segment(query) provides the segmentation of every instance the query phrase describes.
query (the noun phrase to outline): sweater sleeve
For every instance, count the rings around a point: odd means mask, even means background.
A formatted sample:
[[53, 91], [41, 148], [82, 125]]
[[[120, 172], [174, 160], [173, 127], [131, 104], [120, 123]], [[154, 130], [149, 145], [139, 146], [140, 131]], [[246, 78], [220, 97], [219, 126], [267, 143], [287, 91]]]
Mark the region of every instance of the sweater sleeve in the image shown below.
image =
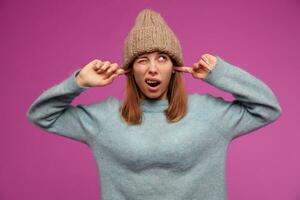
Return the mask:
[[217, 62], [214, 68], [206, 77], [204, 81], [224, 91], [232, 94], [236, 99], [232, 101], [225, 101], [222, 97], [218, 97], [208, 94], [205, 95], [212, 103], [211, 109], [213, 113], [212, 123], [216, 125], [225, 138], [230, 140], [242, 135], [248, 133], [264, 126], [276, 120], [281, 114], [281, 108], [275, 96], [270, 88], [263, 82], [244, 70], [227, 62], [218, 56], [217, 56]]
[[28, 119], [34, 124], [43, 129], [47, 131], [61, 135], [87, 144], [88, 138], [87, 131], [86, 127], [90, 126], [93, 122], [86, 109], [87, 107], [83, 105], [72, 106], [71, 103], [74, 98], [87, 89], [86, 87], [82, 87], [78, 85], [75, 78], [78, 73], [80, 69], [75, 71], [72, 75], [60, 83], [43, 92], [32, 104], [26, 114]]

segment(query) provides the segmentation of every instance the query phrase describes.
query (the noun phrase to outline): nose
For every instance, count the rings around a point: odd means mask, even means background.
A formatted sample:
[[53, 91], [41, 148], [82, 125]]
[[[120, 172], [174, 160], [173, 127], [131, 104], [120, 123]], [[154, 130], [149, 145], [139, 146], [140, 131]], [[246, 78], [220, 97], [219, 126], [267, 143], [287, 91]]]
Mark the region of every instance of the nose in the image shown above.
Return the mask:
[[151, 61], [149, 64], [149, 68], [148, 72], [153, 75], [154, 75], [158, 73], [157, 70], [157, 63], [155, 61]]

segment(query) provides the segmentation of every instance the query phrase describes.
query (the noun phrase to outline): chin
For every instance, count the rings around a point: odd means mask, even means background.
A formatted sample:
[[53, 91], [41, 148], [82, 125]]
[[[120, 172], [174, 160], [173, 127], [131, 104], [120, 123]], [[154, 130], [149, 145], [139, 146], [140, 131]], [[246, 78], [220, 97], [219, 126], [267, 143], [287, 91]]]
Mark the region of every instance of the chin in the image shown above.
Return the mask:
[[163, 95], [163, 93], [155, 93], [157, 94], [153, 93], [151, 94], [143, 94], [145, 98], [149, 99], [158, 100], [162, 99]]
[[160, 96], [146, 96], [146, 99], [156, 100], [160, 100], [161, 99]]

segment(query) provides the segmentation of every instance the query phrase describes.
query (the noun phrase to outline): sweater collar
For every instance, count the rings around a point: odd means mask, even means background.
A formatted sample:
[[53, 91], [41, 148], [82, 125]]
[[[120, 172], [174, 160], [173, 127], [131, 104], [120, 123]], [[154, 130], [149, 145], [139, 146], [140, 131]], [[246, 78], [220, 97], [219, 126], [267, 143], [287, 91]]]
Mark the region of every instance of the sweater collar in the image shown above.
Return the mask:
[[146, 112], [162, 112], [166, 109], [168, 108], [168, 104], [169, 104], [167, 99], [159, 100], [147, 99], [143, 99], [141, 103], [143, 111]]

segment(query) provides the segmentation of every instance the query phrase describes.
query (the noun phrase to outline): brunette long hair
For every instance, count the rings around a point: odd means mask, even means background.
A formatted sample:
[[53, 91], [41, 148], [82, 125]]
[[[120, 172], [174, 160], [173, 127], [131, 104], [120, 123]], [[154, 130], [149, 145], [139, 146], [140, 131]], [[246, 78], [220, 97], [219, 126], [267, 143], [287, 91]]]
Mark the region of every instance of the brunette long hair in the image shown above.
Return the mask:
[[[170, 81], [168, 86], [167, 97], [169, 105], [167, 109], [164, 112], [168, 121], [172, 123], [178, 121], [184, 117], [187, 111], [187, 97], [185, 89], [184, 82], [180, 73], [176, 71], [175, 73], [172, 73]], [[127, 73], [127, 79], [123, 101], [120, 107], [119, 111], [122, 118], [130, 125], [134, 125], [142, 123], [142, 112], [140, 106], [142, 99], [142, 93], [136, 83], [132, 72]], [[125, 70], [131, 68], [134, 62], [132, 61]], [[177, 65], [175, 60], [170, 57], [172, 61], [173, 65]]]

